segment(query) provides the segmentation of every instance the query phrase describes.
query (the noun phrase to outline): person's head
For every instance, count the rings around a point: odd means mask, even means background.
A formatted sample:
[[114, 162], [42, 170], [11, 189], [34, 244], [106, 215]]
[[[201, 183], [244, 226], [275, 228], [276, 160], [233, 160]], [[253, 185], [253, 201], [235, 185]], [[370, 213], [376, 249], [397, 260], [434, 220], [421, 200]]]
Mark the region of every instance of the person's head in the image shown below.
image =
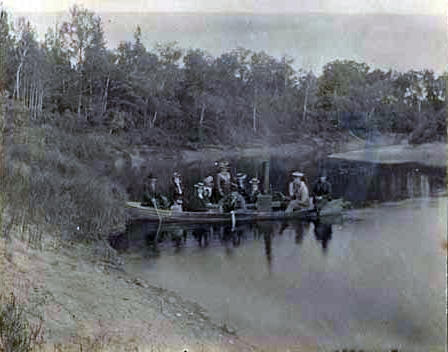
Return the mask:
[[201, 198], [202, 198], [204, 190], [204, 183], [200, 182], [199, 182], [194, 185], [194, 186], [196, 193], [200, 199]]
[[151, 187], [155, 188], [155, 187], [157, 183], [157, 177], [153, 176], [155, 175], [150, 174], [148, 177], [149, 183]]
[[304, 175], [303, 173], [298, 171], [294, 171], [292, 174], [293, 180], [297, 182], [302, 181], [304, 179]]
[[260, 182], [257, 178], [253, 177], [255, 178], [252, 178], [249, 182], [251, 186], [252, 191], [253, 190], [257, 190]]
[[180, 173], [176, 171], [173, 173], [173, 180], [176, 182], [180, 182]]
[[238, 181], [239, 184], [242, 185], [243, 185], [244, 182], [247, 177], [247, 175], [242, 173], [237, 173], [236, 177]]
[[327, 178], [327, 177], [323, 175], [319, 177], [320, 182], [326, 182]]
[[223, 172], [228, 170], [229, 168], [229, 163], [226, 161], [222, 161], [220, 162], [219, 163], [219, 168], [220, 172]]

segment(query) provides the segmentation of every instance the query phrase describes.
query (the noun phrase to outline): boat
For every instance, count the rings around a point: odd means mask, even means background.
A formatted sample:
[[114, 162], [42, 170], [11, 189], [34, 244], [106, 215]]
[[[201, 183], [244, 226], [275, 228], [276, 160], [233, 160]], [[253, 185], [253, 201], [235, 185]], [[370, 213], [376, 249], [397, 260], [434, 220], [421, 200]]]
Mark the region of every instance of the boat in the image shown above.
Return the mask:
[[157, 209], [153, 207], [142, 206], [140, 202], [134, 202], [130, 201], [126, 203], [129, 216], [132, 221], [162, 222], [165, 223], [213, 223], [236, 222], [251, 222], [271, 220], [289, 219], [298, 220], [317, 220], [319, 217], [340, 215], [344, 206], [344, 201], [337, 199], [328, 203], [326, 207], [318, 211], [313, 208], [293, 211], [292, 213], [287, 213], [283, 210], [262, 211], [255, 209], [238, 209], [229, 213], [222, 212], [218, 209], [209, 209], [201, 211], [177, 211], [173, 210]]

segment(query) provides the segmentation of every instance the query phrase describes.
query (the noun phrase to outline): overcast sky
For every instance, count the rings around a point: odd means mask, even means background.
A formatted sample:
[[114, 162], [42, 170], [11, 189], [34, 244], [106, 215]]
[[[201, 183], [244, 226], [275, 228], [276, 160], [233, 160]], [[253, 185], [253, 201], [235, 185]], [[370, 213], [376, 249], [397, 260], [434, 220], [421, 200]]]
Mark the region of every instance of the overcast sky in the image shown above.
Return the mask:
[[75, 3], [82, 4], [86, 7], [97, 12], [115, 11], [122, 12], [127, 11], [150, 12], [170, 12], [174, 11], [183, 12], [259, 12], [263, 13], [320, 12], [343, 13], [386, 13], [446, 15], [446, 0], [125, 0], [4, 0], [0, 0], [5, 5], [11, 10], [19, 12], [42, 12], [65, 11]]

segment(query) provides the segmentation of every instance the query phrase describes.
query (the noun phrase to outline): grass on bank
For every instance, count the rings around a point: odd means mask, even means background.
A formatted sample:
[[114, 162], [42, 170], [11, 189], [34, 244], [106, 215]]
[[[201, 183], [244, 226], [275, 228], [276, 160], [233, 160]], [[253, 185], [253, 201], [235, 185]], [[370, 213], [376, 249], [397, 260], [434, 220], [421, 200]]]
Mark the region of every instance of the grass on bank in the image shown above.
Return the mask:
[[112, 155], [113, 139], [101, 134], [95, 135], [82, 128], [82, 123], [73, 122], [74, 116], [43, 117], [40, 121], [30, 120], [29, 113], [18, 104], [10, 100], [0, 98], [0, 129], [2, 130], [1, 143], [0, 195], [2, 224], [5, 230], [12, 224], [24, 227], [28, 225], [39, 225], [43, 229], [50, 225], [57, 230], [58, 234], [65, 239], [95, 241], [106, 238], [110, 233], [123, 230], [127, 221], [123, 204], [126, 198], [125, 190], [111, 179], [106, 172], [102, 172], [98, 164], [108, 164]]

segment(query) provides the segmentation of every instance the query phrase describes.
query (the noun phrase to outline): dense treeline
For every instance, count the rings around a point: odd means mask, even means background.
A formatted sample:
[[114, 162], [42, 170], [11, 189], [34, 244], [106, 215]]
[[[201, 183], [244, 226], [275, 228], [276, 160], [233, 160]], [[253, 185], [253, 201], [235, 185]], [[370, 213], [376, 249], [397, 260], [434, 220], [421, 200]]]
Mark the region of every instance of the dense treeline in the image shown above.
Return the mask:
[[125, 228], [126, 216], [123, 206], [125, 199], [138, 196], [145, 170], [114, 170], [116, 151], [125, 151], [132, 144], [160, 145], [176, 148], [206, 144], [238, 144], [252, 141], [289, 142], [315, 135], [334, 138], [348, 129], [361, 136], [376, 131], [409, 133], [411, 142], [423, 142], [445, 137], [445, 82], [448, 74], [438, 77], [431, 71], [389, 72], [371, 69], [365, 64], [352, 61], [334, 61], [325, 65], [320, 76], [294, 69], [290, 58], [275, 59], [262, 52], [257, 53], [240, 48], [215, 58], [200, 50], [183, 50], [174, 43], [159, 45], [150, 50], [143, 45], [140, 27], [136, 28], [133, 41], [121, 43], [114, 51], [106, 47], [101, 18], [85, 9], [73, 6], [61, 25], [49, 30], [43, 42], [39, 42], [31, 24], [24, 19], [13, 22], [7, 12], [0, 9], [0, 127], [1, 133], [0, 164], [0, 226], [3, 234], [9, 234], [13, 228], [28, 233], [30, 243], [38, 242], [43, 233], [56, 233], [63, 238], [89, 239], [96, 240]]
[[123, 42], [114, 50], [107, 49], [101, 18], [88, 10], [74, 6], [69, 11], [63, 23], [47, 32], [44, 42], [39, 43], [31, 24], [24, 19], [19, 19], [14, 25], [6, 12], [2, 12], [0, 27], [0, 60], [5, 63], [0, 72], [0, 89], [6, 89], [15, 99], [23, 101], [29, 109], [33, 119], [73, 119], [76, 124], [106, 129], [112, 133], [129, 135], [134, 143], [160, 144], [166, 142], [196, 145], [201, 142], [236, 143], [247, 141], [249, 137], [277, 136], [280, 140], [287, 132], [297, 136], [303, 133], [315, 133], [347, 127], [356, 128], [360, 133], [375, 129], [394, 132], [411, 133], [415, 141], [430, 140], [446, 134], [444, 111], [446, 74], [438, 77], [430, 70], [401, 72], [372, 69], [367, 64], [350, 61], [333, 61], [324, 66], [321, 76], [294, 69], [290, 58], [275, 59], [263, 52], [253, 52], [240, 48], [214, 58], [200, 49], [183, 50], [174, 43], [163, 44], [150, 49], [143, 46], [141, 29], [137, 26], [133, 42]]

